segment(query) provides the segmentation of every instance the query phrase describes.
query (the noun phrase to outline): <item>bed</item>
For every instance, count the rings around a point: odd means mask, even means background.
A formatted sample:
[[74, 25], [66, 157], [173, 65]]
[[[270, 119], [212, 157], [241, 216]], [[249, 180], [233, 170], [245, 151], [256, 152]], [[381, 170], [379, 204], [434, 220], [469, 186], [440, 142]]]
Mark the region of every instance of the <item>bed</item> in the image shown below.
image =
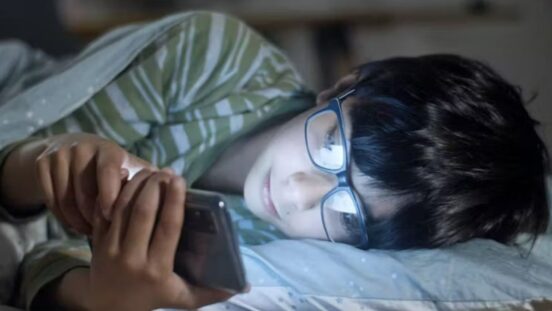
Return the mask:
[[[517, 247], [510, 247], [488, 240], [474, 240], [443, 249], [395, 251], [370, 250], [364, 251], [345, 245], [313, 240], [288, 240], [279, 235], [269, 226], [252, 234], [251, 228], [259, 228], [258, 220], [243, 213], [234, 213], [233, 217], [242, 242], [241, 251], [251, 289], [249, 293], [236, 296], [226, 302], [204, 307], [203, 310], [497, 310], [552, 310], [552, 232], [542, 235], [529, 253], [527, 244]], [[40, 124], [51, 124], [75, 109], [128, 65], [139, 49], [155, 38], [164, 29], [179, 21], [180, 15], [174, 15], [140, 32], [135, 32], [121, 40], [115, 40], [119, 34], [128, 33], [130, 29], [120, 29], [87, 48], [82, 55], [80, 63], [10, 99], [10, 92], [16, 92], [21, 85], [0, 94], [0, 115], [12, 123], [6, 124], [0, 123], [0, 148], [29, 135], [37, 126], [37, 120], [27, 118], [29, 109], [41, 116]], [[4, 303], [0, 310], [13, 310], [6, 305], [16, 289], [17, 266], [25, 253], [43, 240], [48, 229], [44, 217], [18, 224], [0, 222], [0, 303]], [[30, 54], [25, 47], [13, 46], [10, 54], [0, 54], [0, 58], [14, 57], [15, 63], [32, 61], [44, 56]], [[36, 79], [52, 69], [46, 65], [36, 72]], [[103, 43], [102, 53], [96, 52]]]

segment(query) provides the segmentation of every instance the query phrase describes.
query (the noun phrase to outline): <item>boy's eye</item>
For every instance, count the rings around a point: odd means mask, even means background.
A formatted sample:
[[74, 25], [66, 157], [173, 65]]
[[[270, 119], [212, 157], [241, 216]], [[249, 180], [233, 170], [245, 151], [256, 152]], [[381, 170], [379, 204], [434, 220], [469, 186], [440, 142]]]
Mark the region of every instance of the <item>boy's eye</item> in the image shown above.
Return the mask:
[[332, 146], [336, 144], [336, 140], [335, 136], [337, 132], [338, 128], [337, 124], [335, 124], [330, 130], [326, 132], [324, 140], [324, 144], [323, 147], [329, 150], [331, 150]]
[[347, 213], [341, 213], [340, 218], [340, 223], [344, 229], [344, 230], [347, 234], [349, 238], [356, 238], [360, 236], [361, 235], [360, 228], [358, 224], [358, 220], [356, 215], [355, 214]]
[[320, 145], [315, 155], [315, 163], [327, 169], [337, 169], [343, 166], [345, 157], [344, 148], [341, 141], [341, 137], [336, 137], [339, 133], [338, 124], [336, 124], [325, 133]]

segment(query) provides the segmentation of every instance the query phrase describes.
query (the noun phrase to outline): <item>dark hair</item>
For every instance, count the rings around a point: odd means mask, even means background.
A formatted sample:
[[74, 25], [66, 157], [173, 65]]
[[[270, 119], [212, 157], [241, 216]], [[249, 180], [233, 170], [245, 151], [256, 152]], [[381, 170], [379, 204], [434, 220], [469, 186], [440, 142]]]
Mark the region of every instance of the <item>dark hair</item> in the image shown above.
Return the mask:
[[[354, 163], [362, 173], [370, 177], [371, 186], [404, 198], [403, 203], [392, 216], [369, 219], [367, 226], [371, 247], [388, 249], [425, 248], [445, 246], [475, 238], [488, 238], [504, 243], [512, 243], [519, 232], [531, 233], [532, 241], [547, 228], [549, 216], [546, 195], [545, 175], [548, 170], [548, 157], [545, 145], [535, 131], [536, 121], [531, 118], [525, 108], [519, 90], [504, 80], [493, 70], [480, 62], [455, 55], [429, 55], [420, 57], [402, 57], [373, 62], [358, 67], [358, 79], [354, 96], [357, 103], [350, 113], [352, 121], [351, 154]], [[370, 209], [370, 200], [364, 200], [365, 206]]]

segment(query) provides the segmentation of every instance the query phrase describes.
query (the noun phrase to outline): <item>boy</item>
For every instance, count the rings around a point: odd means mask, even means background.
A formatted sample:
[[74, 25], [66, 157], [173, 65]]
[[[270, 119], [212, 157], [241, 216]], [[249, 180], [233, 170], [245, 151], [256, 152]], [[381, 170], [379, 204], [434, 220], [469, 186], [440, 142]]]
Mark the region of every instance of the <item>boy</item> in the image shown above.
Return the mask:
[[[134, 278], [157, 276], [156, 280], [171, 274], [170, 266], [155, 270], [143, 254], [157, 247], [158, 243], [126, 243], [120, 232], [128, 232], [130, 241], [148, 241], [164, 230], [161, 225], [154, 230], [151, 223], [162, 198], [180, 197], [162, 209], [161, 215], [174, 213], [183, 199], [183, 183], [166, 172], [150, 173], [157, 166], [170, 166], [190, 184], [207, 189], [243, 192], [248, 207], [255, 215], [273, 224], [290, 237], [326, 239], [362, 247], [397, 249], [446, 246], [478, 237], [510, 243], [520, 231], [535, 235], [546, 229], [548, 217], [544, 187], [547, 159], [545, 148], [534, 129], [534, 122], [523, 107], [519, 92], [482, 63], [451, 55], [433, 55], [415, 58], [397, 58], [366, 64], [318, 97], [318, 106], [312, 107], [295, 74], [278, 52], [259, 39], [258, 56], [260, 67], [250, 65], [255, 74], [249, 76], [246, 83], [231, 84], [229, 89], [212, 81], [228, 81], [213, 73], [224, 72], [229, 61], [209, 65], [210, 58], [177, 47], [187, 37], [197, 46], [202, 46], [201, 39], [188, 29], [174, 34], [174, 63], [167, 73], [161, 70], [159, 83], [134, 83], [138, 79], [151, 79], [152, 74], [142, 75], [140, 71], [163, 59], [165, 43], [161, 44], [89, 101], [82, 109], [35, 135], [49, 137], [15, 147], [7, 158], [3, 176], [4, 203], [14, 214], [43, 203], [65, 224], [82, 233], [94, 234], [98, 249], [94, 256], [91, 269], [74, 267], [86, 266], [86, 254], [71, 253], [67, 257], [80, 258], [52, 274], [39, 284], [51, 283], [41, 291], [42, 297], [53, 296], [56, 303], [77, 308], [79, 302], [106, 301], [106, 305], [122, 302], [121, 308], [129, 307], [124, 288], [114, 285]], [[143, 292], [144, 301], [136, 301], [144, 307], [188, 307], [196, 295], [180, 295], [181, 300], [165, 297], [167, 283], [161, 283], [153, 290], [135, 279], [133, 292]], [[17, 172], [27, 167], [32, 177], [32, 164], [37, 159], [38, 181], [27, 195], [18, 194]], [[88, 118], [91, 128], [123, 146], [95, 136], [82, 134], [56, 134], [71, 131], [71, 124], [86, 127]], [[188, 68], [187, 51], [206, 66], [195, 72], [195, 83], [188, 80], [191, 70], [175, 71], [171, 68]], [[242, 117], [230, 118], [225, 125], [230, 135], [217, 137], [215, 118], [232, 115], [237, 109]], [[203, 30], [211, 39], [205, 46], [212, 47], [214, 32], [240, 36], [240, 31], [220, 31], [211, 20]], [[126, 83], [137, 85], [136, 100], [129, 103], [132, 93], [120, 95]], [[174, 247], [166, 246], [150, 254], [163, 254], [171, 258]], [[199, 303], [226, 298], [223, 294], [212, 292]], [[145, 168], [125, 185], [122, 181], [137, 168]], [[173, 224], [170, 237], [166, 240], [173, 241], [181, 224]], [[240, 45], [226, 47], [231, 55], [239, 55]], [[98, 215], [100, 208], [113, 221], [109, 224]], [[62, 254], [69, 242], [57, 250], [49, 249], [51, 254]], [[139, 240], [130, 233], [146, 227]], [[100, 268], [110, 266], [120, 267], [110, 274]], [[118, 295], [102, 301], [101, 292]], [[146, 159], [151, 165], [127, 153], [125, 149]], [[171, 185], [166, 193], [161, 193], [161, 184]], [[139, 264], [123, 258], [143, 258]], [[38, 289], [26, 299], [29, 306]], [[143, 256], [131, 256], [137, 247]], [[189, 288], [172, 282], [172, 288]], [[79, 299], [79, 293], [96, 297]], [[175, 79], [182, 82], [179, 86], [170, 86]], [[159, 97], [151, 90], [157, 87], [161, 92]], [[126, 220], [129, 228], [119, 229]], [[205, 56], [213, 50], [204, 48]], [[93, 206], [98, 196], [99, 208]], [[214, 16], [201, 16], [209, 21]], [[198, 160], [206, 153], [206, 161]]]

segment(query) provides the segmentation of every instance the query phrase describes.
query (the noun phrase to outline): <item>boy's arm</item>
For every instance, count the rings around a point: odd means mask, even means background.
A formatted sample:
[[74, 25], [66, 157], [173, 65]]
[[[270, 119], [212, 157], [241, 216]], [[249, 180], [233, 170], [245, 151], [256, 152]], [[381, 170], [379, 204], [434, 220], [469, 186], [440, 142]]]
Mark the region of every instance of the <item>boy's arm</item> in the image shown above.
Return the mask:
[[15, 143], [3, 149], [0, 153], [0, 204], [7, 213], [6, 217], [18, 218], [34, 215], [43, 210], [43, 199], [37, 177], [34, 163], [36, 158], [46, 149], [46, 143], [45, 139], [37, 138], [30, 138]]
[[86, 240], [73, 239], [69, 240], [52, 240], [41, 244], [28, 253], [20, 267], [20, 284], [16, 298], [17, 305], [27, 310], [34, 309], [58, 309], [63, 306], [71, 310], [80, 310], [75, 303], [80, 299], [75, 295], [84, 294], [85, 284], [82, 278], [82, 271], [87, 271], [90, 265], [91, 255], [90, 249]]

